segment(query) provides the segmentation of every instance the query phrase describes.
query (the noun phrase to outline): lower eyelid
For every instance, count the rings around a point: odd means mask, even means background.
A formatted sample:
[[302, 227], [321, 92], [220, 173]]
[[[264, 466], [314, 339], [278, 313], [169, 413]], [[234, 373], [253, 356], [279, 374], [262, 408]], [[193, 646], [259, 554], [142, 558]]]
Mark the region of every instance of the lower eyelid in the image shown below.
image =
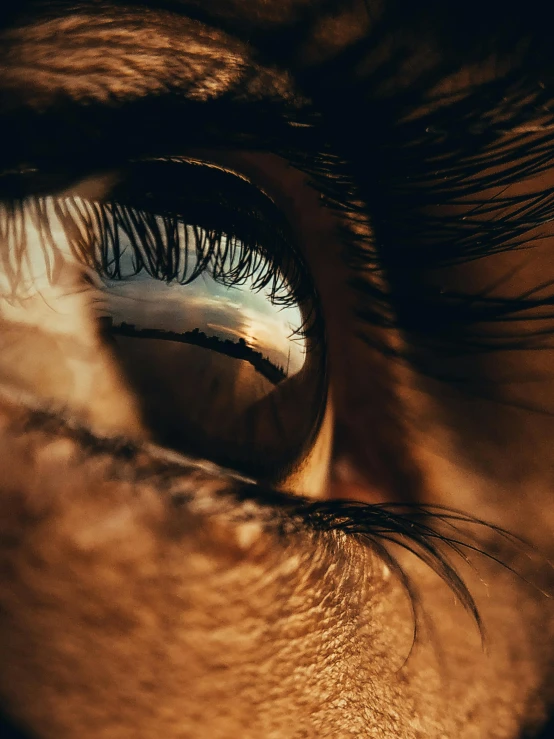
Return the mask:
[[118, 560], [124, 560], [138, 571], [156, 561], [157, 541], [177, 541], [184, 551], [196, 551], [201, 559], [214, 554], [241, 558], [261, 549], [275, 552], [270, 538], [280, 529], [278, 508], [282, 503], [278, 493], [260, 489], [257, 503], [254, 496], [239, 494], [242, 489], [256, 490], [255, 482], [207, 461], [192, 459], [145, 442], [135, 444], [120, 437], [99, 437], [71, 417], [65, 418], [41, 406], [41, 400], [0, 387], [0, 448], [3, 458], [12, 460], [2, 483], [0, 534], [4, 541], [46, 549], [41, 556], [54, 557], [50, 564], [55, 575], [58, 556], [69, 559], [90, 556], [103, 560], [115, 548]]

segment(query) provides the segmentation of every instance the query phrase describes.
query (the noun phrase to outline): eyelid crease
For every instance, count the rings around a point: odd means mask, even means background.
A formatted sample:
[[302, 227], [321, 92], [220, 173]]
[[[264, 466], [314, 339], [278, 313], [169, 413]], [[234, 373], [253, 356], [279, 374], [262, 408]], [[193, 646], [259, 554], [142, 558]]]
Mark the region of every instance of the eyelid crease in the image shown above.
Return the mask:
[[160, 156], [133, 158], [129, 160], [132, 163], [151, 162], [165, 162], [182, 164], [184, 163], [209, 169], [213, 169], [236, 177], [251, 186], [254, 187], [275, 205], [275, 202], [268, 192], [257, 184], [254, 184], [253, 180], [237, 170], [212, 161], [197, 158], [185, 155], [179, 156]]

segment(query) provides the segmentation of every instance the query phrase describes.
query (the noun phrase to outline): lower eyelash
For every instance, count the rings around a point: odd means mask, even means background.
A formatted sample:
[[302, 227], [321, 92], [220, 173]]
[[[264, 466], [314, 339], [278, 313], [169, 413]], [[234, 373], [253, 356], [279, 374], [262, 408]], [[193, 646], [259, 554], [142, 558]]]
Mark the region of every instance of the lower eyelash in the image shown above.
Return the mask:
[[535, 559], [543, 565], [550, 565], [532, 546], [502, 528], [448, 507], [398, 504], [368, 504], [343, 501], [315, 501], [256, 484], [244, 477], [208, 462], [198, 461], [147, 443], [140, 443], [120, 437], [101, 437], [72, 419], [50, 411], [32, 398], [13, 397], [0, 386], [0, 402], [9, 419], [12, 408], [17, 410], [6, 429], [15, 445], [21, 439], [27, 452], [51, 441], [66, 439], [76, 447], [71, 459], [78, 469], [92, 463], [94, 473], [138, 486], [147, 485], [166, 498], [166, 506], [182, 510], [217, 520], [230, 527], [252, 522], [268, 533], [286, 539], [297, 534], [317, 537], [330, 562], [336, 561], [337, 551], [352, 543], [369, 547], [399, 579], [411, 601], [414, 619], [414, 639], [417, 634], [418, 619], [427, 614], [417, 586], [390, 549], [391, 545], [406, 550], [436, 572], [473, 617], [482, 637], [484, 633], [477, 606], [468, 588], [449, 558], [453, 555], [472, 565], [467, 554], [479, 554], [518, 576], [541, 593], [538, 571], [536, 585], [508, 563], [516, 555], [525, 555], [533, 569]]

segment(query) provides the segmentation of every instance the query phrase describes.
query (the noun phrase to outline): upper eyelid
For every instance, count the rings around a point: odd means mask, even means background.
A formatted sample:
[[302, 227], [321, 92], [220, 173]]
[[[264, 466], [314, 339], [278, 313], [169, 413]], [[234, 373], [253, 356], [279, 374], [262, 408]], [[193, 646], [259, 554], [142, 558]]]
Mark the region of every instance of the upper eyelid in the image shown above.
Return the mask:
[[[325, 194], [329, 194], [333, 201], [333, 208], [342, 207], [345, 214], [349, 214], [351, 207], [348, 178], [344, 176], [346, 171], [338, 160], [335, 164], [331, 159], [328, 173], [322, 170], [321, 164], [317, 159], [317, 155], [314, 151], [314, 160], [317, 164], [313, 171], [313, 181]], [[354, 241], [354, 253], [364, 256], [358, 263], [363, 268], [365, 264], [375, 262], [377, 256], [369, 243], [367, 249], [359, 249], [361, 243], [359, 239]], [[318, 131], [312, 128], [306, 129], [297, 129], [292, 129], [294, 135], [293, 140], [304, 143], [309, 142], [311, 136], [318, 144]], [[310, 173], [310, 147], [307, 145], [308, 157], [303, 160], [304, 170]], [[350, 241], [347, 236], [344, 242], [348, 249]], [[294, 151], [289, 148], [289, 154], [294, 158]], [[359, 206], [353, 210], [360, 210]], [[297, 139], [298, 133], [302, 135]], [[117, 110], [113, 114], [118, 115]], [[382, 300], [386, 296], [381, 296]]]
[[[296, 120], [276, 99], [263, 105], [247, 100], [228, 99], [204, 102], [192, 101], [174, 91], [162, 96], [146, 95], [135, 100], [110, 106], [100, 102], [71, 102], [61, 99], [54, 100], [39, 112], [19, 100], [7, 110], [0, 110], [5, 137], [10, 141], [10, 148], [0, 151], [0, 170], [45, 169], [65, 169], [69, 172], [95, 167], [111, 167], [134, 158], [187, 156], [189, 151], [199, 149], [251, 149], [319, 152], [323, 142], [310, 124], [308, 129], [291, 126]], [[302, 110], [298, 109], [298, 119], [304, 117]]]

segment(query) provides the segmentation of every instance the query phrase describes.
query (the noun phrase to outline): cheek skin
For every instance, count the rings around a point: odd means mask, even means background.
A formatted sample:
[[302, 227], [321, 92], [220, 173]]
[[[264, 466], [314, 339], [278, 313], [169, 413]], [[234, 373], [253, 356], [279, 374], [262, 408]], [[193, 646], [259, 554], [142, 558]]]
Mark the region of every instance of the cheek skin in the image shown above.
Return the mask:
[[0, 487], [0, 647], [3, 668], [0, 674], [0, 704], [16, 719], [45, 739], [186, 737], [373, 736], [385, 739], [412, 739], [415, 725], [425, 737], [516, 736], [525, 714], [531, 721], [541, 716], [542, 706], [534, 697], [542, 679], [541, 659], [531, 645], [550, 628], [535, 592], [492, 563], [461, 571], [478, 602], [489, 634], [487, 654], [481, 650], [478, 630], [437, 576], [408, 556], [398, 559], [414, 582], [429, 616], [411, 654], [413, 619], [406, 594], [395, 576], [361, 543], [341, 537], [320, 538], [295, 524], [285, 536], [270, 533], [271, 518], [237, 522], [237, 503], [225, 504], [228, 482], [197, 470], [164, 469], [144, 451], [131, 460], [98, 452], [90, 458], [70, 432], [29, 428], [26, 412], [4, 401], [0, 405], [0, 454], [12, 464], [3, 467]]
[[[311, 538], [292, 535], [286, 543], [264, 533], [261, 525], [227, 524], [225, 514], [202, 517], [171, 504], [164, 490], [191, 488], [188, 478], [163, 476], [163, 490], [151, 483], [135, 484], [113, 481], [114, 462], [100, 456], [87, 462], [81, 458], [74, 442], [61, 434], [55, 443], [39, 432], [9, 437], [6, 432], [10, 410], [4, 405], [2, 451], [15, 461], [3, 486], [1, 568], [7, 575], [0, 590], [2, 673], [0, 693], [10, 712], [46, 737], [183, 736], [269, 736], [273, 730], [289, 736], [293, 727], [302, 727], [309, 736], [323, 720], [322, 706], [335, 704], [341, 697], [341, 670], [358, 661], [352, 650], [368, 590], [362, 580], [372, 572], [370, 556], [353, 559], [349, 547], [338, 547], [332, 568], [326, 550]], [[120, 461], [115, 468], [120, 481], [134, 477], [128, 463]], [[222, 484], [207, 478], [195, 485], [207, 494]]]

